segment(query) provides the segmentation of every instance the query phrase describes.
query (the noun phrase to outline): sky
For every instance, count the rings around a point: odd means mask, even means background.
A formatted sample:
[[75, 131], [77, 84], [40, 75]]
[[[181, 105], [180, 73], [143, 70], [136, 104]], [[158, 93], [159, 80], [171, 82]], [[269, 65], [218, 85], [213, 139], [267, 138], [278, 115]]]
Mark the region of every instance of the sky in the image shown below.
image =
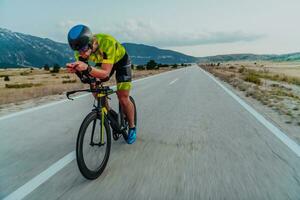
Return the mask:
[[0, 0], [0, 28], [5, 28], [15, 32], [19, 32], [67, 43], [67, 34], [69, 29], [76, 24], [84, 24], [89, 26], [93, 33], [106, 33], [112, 35], [121, 42], [127, 42], [140, 43], [166, 49], [176, 50], [186, 54], [199, 57], [203, 56], [238, 53], [273, 54], [279, 54], [295, 52], [300, 52], [300, 0], [181, 0], [111, 0], [107, 1], [95, 0], [66, 0], [62, 1], [48, 0]]

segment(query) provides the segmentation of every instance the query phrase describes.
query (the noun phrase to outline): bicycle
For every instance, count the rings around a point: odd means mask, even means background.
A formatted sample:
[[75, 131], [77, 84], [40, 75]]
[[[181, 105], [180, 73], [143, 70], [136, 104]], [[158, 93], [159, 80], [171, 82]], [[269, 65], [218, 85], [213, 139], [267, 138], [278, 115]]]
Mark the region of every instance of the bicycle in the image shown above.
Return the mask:
[[[122, 110], [120, 103], [119, 106], [119, 113], [118, 113], [112, 109], [108, 110], [108, 100], [110, 100], [109, 95], [116, 93], [116, 90], [111, 89], [109, 86], [103, 86], [103, 82], [94, 78], [93, 78], [86, 74], [81, 72], [76, 72], [77, 76], [80, 78], [83, 83], [90, 83], [90, 89], [75, 90], [67, 92], [66, 95], [69, 100], [74, 100], [69, 96], [78, 92], [89, 92], [94, 93], [95, 98], [92, 111], [85, 117], [80, 127], [77, 138], [76, 147], [76, 158], [78, 167], [82, 175], [86, 178], [92, 180], [97, 178], [101, 175], [105, 168], [107, 164], [110, 155], [111, 143], [111, 128], [113, 133], [112, 134], [114, 140], [118, 140], [122, 135], [126, 142], [128, 136], [127, 134], [129, 127], [128, 121], [125, 115]], [[88, 157], [85, 157], [84, 153], [86, 148], [91, 149], [89, 148], [97, 148], [91, 151], [103, 150], [103, 147], [105, 152], [102, 161], [92, 167], [88, 161]], [[134, 106], [134, 122], [136, 127], [137, 121], [136, 106], [134, 100], [130, 95], [130, 99]], [[99, 134], [95, 133], [96, 128], [99, 124], [98, 131], [100, 128]], [[86, 141], [85, 138], [91, 128], [91, 135], [87, 137]], [[98, 160], [93, 157], [91, 158], [95, 160], [91, 162], [94, 162]], [[101, 123], [97, 123], [98, 120]], [[91, 123], [92, 127], [90, 128]]]

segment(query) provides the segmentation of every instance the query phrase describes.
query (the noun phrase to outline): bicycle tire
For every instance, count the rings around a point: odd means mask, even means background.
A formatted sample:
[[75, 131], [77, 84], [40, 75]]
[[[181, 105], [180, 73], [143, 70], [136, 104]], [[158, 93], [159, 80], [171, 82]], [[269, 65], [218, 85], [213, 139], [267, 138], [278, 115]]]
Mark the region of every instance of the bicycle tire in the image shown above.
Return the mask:
[[83, 144], [84, 136], [89, 125], [91, 123], [95, 120], [99, 119], [101, 121], [101, 117], [97, 115], [97, 112], [93, 111], [86, 116], [82, 123], [78, 133], [76, 147], [76, 158], [78, 167], [81, 173], [86, 179], [93, 180], [97, 178], [101, 175], [105, 168], [107, 164], [110, 155], [111, 143], [111, 134], [109, 125], [107, 120], [105, 116], [104, 120], [105, 118], [104, 123], [106, 134], [107, 142], [105, 150], [105, 154], [103, 159], [99, 167], [94, 171], [89, 169], [86, 164], [84, 160], [83, 149]]

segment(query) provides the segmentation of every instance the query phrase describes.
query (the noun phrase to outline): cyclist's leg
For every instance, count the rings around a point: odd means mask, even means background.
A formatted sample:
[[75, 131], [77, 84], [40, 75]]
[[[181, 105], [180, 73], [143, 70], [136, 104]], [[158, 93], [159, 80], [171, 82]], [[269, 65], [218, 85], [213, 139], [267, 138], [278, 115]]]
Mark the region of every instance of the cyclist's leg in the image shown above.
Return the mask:
[[135, 126], [134, 123], [134, 107], [132, 103], [129, 98], [130, 88], [131, 90], [132, 85], [131, 81], [132, 77], [131, 64], [129, 57], [126, 53], [125, 55], [116, 65], [116, 71], [117, 91], [117, 95], [122, 108], [126, 116], [127, 116], [130, 128], [132, 128]]
[[129, 96], [131, 84], [131, 82], [122, 82], [117, 84], [117, 89], [118, 87], [117, 94], [118, 98], [123, 111], [126, 116], [128, 120], [129, 126], [131, 128], [135, 127], [134, 120], [134, 106], [132, 102], [130, 101]]

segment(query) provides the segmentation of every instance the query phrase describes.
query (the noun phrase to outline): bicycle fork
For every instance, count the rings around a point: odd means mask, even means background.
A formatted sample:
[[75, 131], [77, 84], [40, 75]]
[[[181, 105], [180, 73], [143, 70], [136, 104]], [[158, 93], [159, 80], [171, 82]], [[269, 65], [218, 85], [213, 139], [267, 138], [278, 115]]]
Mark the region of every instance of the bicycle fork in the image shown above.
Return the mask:
[[[97, 120], [97, 117], [93, 122], [92, 134], [90, 144], [92, 146], [96, 145], [101, 146], [105, 144], [104, 139], [104, 134], [105, 124], [104, 126], [105, 115], [107, 115], [107, 111], [106, 107], [102, 107], [101, 110], [100, 114], [101, 116], [100, 133], [100, 142], [98, 144], [93, 141], [95, 129], [96, 124]], [[98, 116], [98, 113], [97, 114]]]

